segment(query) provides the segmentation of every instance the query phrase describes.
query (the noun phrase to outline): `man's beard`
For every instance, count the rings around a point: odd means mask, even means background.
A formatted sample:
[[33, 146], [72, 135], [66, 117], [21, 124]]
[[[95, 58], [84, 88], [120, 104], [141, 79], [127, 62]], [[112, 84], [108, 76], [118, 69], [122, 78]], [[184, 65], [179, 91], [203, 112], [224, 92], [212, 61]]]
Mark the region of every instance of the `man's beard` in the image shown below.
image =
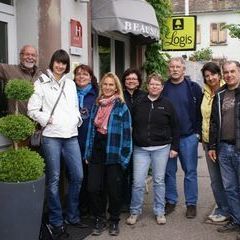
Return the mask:
[[24, 62], [22, 63], [25, 68], [32, 69], [34, 67], [35, 63], [31, 62], [33, 63], [26, 62]]

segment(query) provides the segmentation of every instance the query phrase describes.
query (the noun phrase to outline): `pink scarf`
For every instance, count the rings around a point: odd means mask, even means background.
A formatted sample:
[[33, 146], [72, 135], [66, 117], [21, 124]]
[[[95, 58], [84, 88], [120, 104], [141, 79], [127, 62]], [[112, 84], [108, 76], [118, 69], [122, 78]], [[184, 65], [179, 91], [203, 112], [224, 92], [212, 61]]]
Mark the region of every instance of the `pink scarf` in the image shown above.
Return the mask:
[[103, 134], [107, 134], [107, 128], [109, 117], [115, 102], [118, 97], [119, 99], [119, 95], [115, 94], [109, 98], [103, 98], [99, 99], [98, 104], [99, 102], [99, 108], [95, 118], [94, 123], [97, 129], [97, 131]]

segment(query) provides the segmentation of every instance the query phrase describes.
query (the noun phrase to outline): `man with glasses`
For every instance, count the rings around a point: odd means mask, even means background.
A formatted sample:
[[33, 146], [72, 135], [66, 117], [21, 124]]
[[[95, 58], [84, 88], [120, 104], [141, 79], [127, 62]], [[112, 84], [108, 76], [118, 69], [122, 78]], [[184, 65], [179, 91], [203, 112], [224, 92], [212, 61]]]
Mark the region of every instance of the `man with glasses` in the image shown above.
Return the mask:
[[[18, 65], [0, 64], [0, 103], [1, 101], [0, 108], [0, 115], [4, 115], [7, 113], [14, 113], [15, 109], [15, 105], [13, 101], [9, 100], [7, 101], [5, 96], [4, 95], [4, 89], [7, 82], [12, 79], [22, 79], [26, 81], [34, 82], [40, 75], [41, 73], [37, 66], [36, 65], [38, 56], [37, 51], [33, 46], [29, 45], [26, 45], [21, 48], [20, 53], [20, 62]], [[27, 111], [27, 105], [26, 101], [21, 101], [19, 105], [19, 113], [26, 115]]]

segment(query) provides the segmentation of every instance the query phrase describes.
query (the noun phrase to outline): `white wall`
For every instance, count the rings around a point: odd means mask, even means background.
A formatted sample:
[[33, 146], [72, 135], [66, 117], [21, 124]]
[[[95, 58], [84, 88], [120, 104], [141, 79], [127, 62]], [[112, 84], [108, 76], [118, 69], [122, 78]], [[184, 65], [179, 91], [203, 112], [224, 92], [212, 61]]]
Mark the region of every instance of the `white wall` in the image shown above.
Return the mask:
[[[223, 46], [210, 46], [210, 24], [213, 23], [220, 23], [224, 22], [227, 24], [235, 23], [239, 23], [240, 21], [240, 14], [229, 12], [225, 13], [220, 12], [216, 13], [206, 13], [198, 14], [197, 17], [197, 24], [200, 24], [201, 32], [201, 43], [197, 45], [197, 49], [195, 50], [200, 50], [201, 48], [205, 48], [209, 47], [212, 49], [213, 53], [213, 58], [224, 58], [224, 57], [230, 60], [240, 60], [240, 55], [238, 50], [240, 47], [240, 40], [232, 38], [231, 38], [228, 33], [227, 40], [227, 44]], [[170, 55], [172, 56], [176, 56], [187, 55], [188, 57], [194, 52], [192, 51], [175, 51], [171, 52], [169, 51]]]
[[15, 1], [16, 5], [16, 9], [17, 29], [17, 46], [18, 54], [20, 49], [23, 45], [30, 44], [34, 46], [38, 49], [38, 21], [39, 17], [38, 8], [38, 0], [30, 0], [32, 1], [26, 0], [17, 0]]
[[83, 47], [81, 56], [70, 55], [71, 59], [71, 63], [79, 63], [88, 64], [88, 40], [87, 19], [87, 4], [90, 4], [86, 2], [82, 2], [71, 0], [61, 0], [61, 42], [62, 48], [69, 52], [70, 44], [70, 19], [79, 20], [82, 26], [83, 38], [83, 43], [82, 45]]

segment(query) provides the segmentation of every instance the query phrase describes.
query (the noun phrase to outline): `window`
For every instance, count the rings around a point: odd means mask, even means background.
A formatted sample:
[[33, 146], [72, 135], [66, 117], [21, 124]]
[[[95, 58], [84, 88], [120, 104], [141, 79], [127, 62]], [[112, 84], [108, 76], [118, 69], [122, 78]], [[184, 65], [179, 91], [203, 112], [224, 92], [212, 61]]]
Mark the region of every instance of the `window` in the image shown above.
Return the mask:
[[196, 43], [199, 44], [201, 43], [201, 29], [199, 23], [197, 26], [197, 39]]
[[119, 34], [115, 33], [114, 36], [108, 36], [108, 34], [104, 35], [93, 35], [93, 61], [94, 71], [97, 79], [101, 79], [104, 74], [110, 71], [115, 73], [120, 79], [124, 71], [129, 65], [130, 58], [129, 53], [129, 41], [128, 37], [122, 36]]
[[111, 70], [111, 45], [110, 38], [102, 36], [99, 36], [98, 40], [99, 56], [100, 75], [100, 77], [101, 79], [103, 75]]
[[217, 45], [226, 44], [227, 42], [227, 29], [222, 29], [222, 27], [226, 24], [224, 23], [212, 23], [210, 27], [210, 44], [213, 45]]
[[115, 72], [118, 77], [121, 78], [125, 69], [124, 70], [125, 66], [125, 49], [124, 42], [122, 41], [115, 40]]
[[9, 5], [13, 5], [13, 0], [0, 0], [0, 4], [1, 3]]
[[0, 21], [0, 43], [1, 41], [0, 48], [0, 63], [8, 63], [8, 40], [7, 23], [3, 22]]

